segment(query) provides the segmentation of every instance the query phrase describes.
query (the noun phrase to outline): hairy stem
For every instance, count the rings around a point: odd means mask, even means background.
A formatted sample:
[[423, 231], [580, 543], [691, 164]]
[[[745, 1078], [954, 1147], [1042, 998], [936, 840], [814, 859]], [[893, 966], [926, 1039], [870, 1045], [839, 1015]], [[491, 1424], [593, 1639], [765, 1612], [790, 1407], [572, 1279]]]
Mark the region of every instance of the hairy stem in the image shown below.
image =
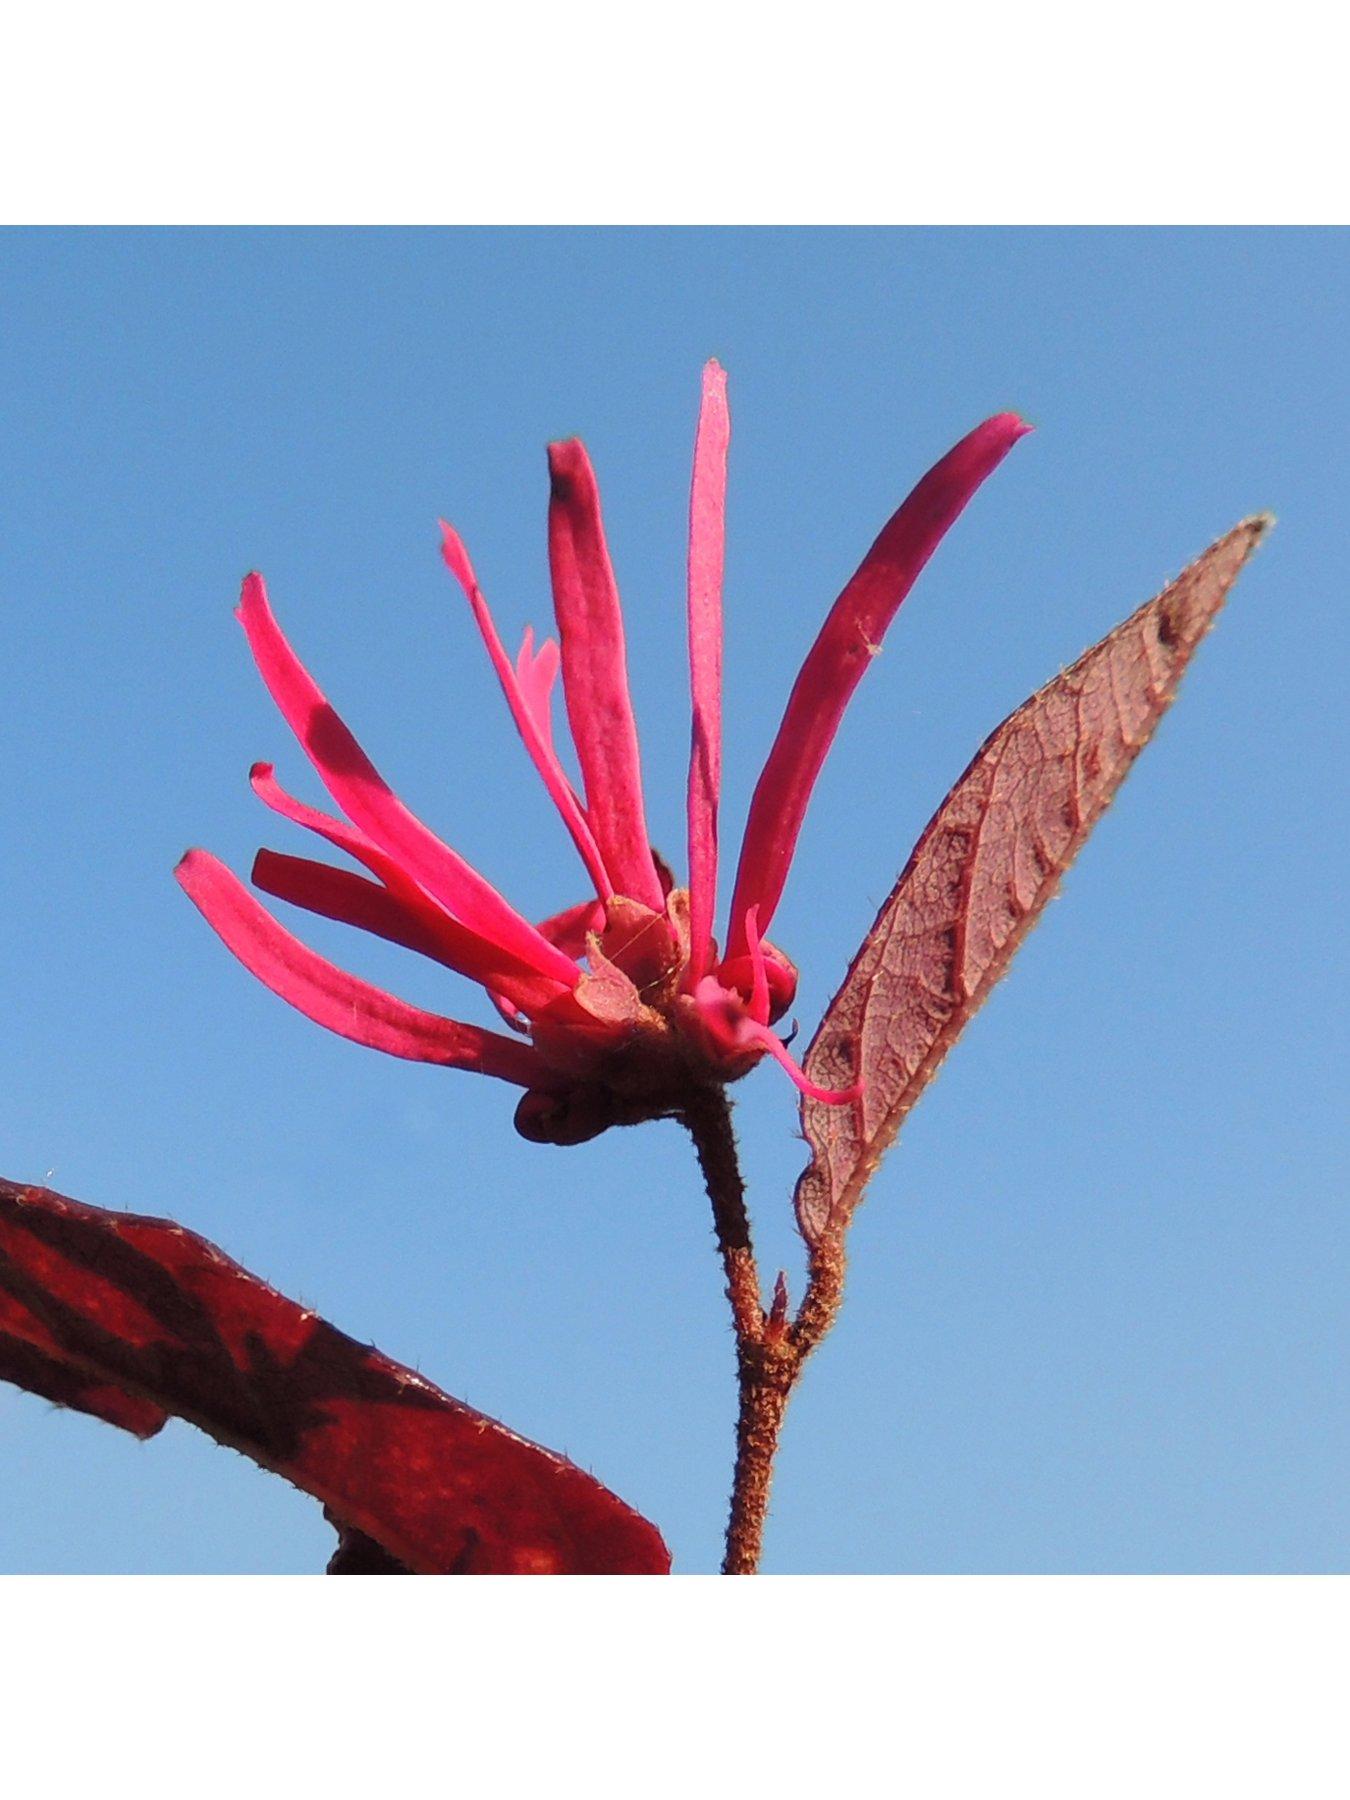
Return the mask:
[[744, 1343], [757, 1341], [764, 1327], [759, 1282], [729, 1106], [722, 1089], [699, 1089], [686, 1104], [682, 1118], [693, 1140], [712, 1207], [714, 1225], [727, 1282], [727, 1291], [739, 1349]]
[[775, 1456], [790, 1393], [798, 1373], [799, 1361], [786, 1341], [777, 1346], [778, 1354], [765, 1354], [772, 1348], [762, 1342], [738, 1346], [739, 1406], [737, 1429], [737, 1451], [722, 1573], [740, 1575], [757, 1573], [760, 1558]]
[[846, 1263], [842, 1230], [829, 1234], [812, 1246], [809, 1259], [807, 1289], [792, 1328], [792, 1338], [800, 1358], [804, 1360], [833, 1326], [843, 1297]]
[[722, 1089], [699, 1089], [686, 1103], [681, 1117], [693, 1140], [709, 1195], [736, 1339], [739, 1399], [736, 1455], [723, 1574], [755, 1574], [759, 1565], [775, 1457], [788, 1401], [805, 1359], [833, 1324], [842, 1296], [844, 1261], [841, 1241], [821, 1243], [812, 1248], [805, 1296], [795, 1322], [787, 1322], [786, 1290], [781, 1275], [772, 1308], [765, 1313], [728, 1102]]

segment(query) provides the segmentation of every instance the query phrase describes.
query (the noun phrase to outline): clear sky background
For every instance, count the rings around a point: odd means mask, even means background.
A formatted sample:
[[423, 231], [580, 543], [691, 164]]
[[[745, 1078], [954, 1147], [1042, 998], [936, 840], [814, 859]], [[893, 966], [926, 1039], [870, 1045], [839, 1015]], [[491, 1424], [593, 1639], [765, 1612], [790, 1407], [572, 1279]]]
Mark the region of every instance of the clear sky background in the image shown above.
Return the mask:
[[[516, 739], [462, 601], [437, 559], [437, 513], [461, 527], [507, 638], [547, 621], [544, 442], [577, 432], [596, 460], [621, 588], [655, 839], [679, 863], [688, 726], [683, 637], [684, 522], [700, 363], [714, 353], [728, 366], [734, 425], [728, 543], [725, 833], [732, 846], [796, 667], [836, 591], [913, 479], [980, 417], [1010, 407], [1036, 423], [939, 550], [858, 697], [823, 778], [774, 935], [803, 969], [797, 1012], [807, 1037], [919, 830], [990, 727], [1245, 513], [1271, 507], [1280, 518], [1186, 681], [1181, 698], [1018, 961], [917, 1110], [857, 1220], [847, 1307], [792, 1405], [764, 1564], [777, 1572], [1326, 1571], [1344, 1569], [1350, 1527], [1344, 1099], [1345, 698], [1350, 240], [1341, 232], [378, 232], [60, 232], [0, 235], [0, 617], [5, 661], [0, 1171], [104, 1206], [174, 1216], [283, 1289], [527, 1435], [569, 1454], [660, 1524], [683, 1572], [716, 1568], [732, 1451], [733, 1354], [710, 1229], [689, 1146], [674, 1125], [650, 1125], [565, 1151], [518, 1140], [506, 1086], [386, 1059], [327, 1036], [256, 985], [215, 940], [170, 877], [182, 848], [201, 842], [245, 872], [257, 844], [309, 852], [246, 788], [253, 759], [318, 797], [230, 616], [244, 570], [262, 568], [284, 627], [400, 793], [522, 907], [540, 915], [584, 896], [584, 878]], [[0, 1570], [298, 1572], [323, 1568], [333, 1537], [312, 1501], [177, 1422], [147, 1444], [0, 1387]], [[766, 1066], [741, 1085], [737, 1112], [764, 1265], [800, 1270], [788, 1198], [803, 1158], [790, 1085]], [[487, 1021], [469, 986], [373, 939], [314, 923], [309, 941], [415, 1001]]]

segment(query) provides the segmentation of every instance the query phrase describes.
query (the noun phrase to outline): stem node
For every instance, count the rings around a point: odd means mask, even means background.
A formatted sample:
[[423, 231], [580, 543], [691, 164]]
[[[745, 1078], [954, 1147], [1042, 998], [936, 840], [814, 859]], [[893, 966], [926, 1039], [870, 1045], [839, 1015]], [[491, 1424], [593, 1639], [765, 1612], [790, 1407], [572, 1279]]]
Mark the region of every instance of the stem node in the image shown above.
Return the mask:
[[780, 1271], [768, 1313], [763, 1306], [729, 1104], [722, 1088], [695, 1090], [685, 1103], [681, 1116], [693, 1140], [709, 1195], [736, 1336], [739, 1397], [736, 1458], [723, 1574], [754, 1574], [758, 1570], [775, 1456], [788, 1401], [804, 1360], [832, 1324], [842, 1293], [844, 1261], [841, 1246], [816, 1247], [811, 1256], [806, 1291], [796, 1320], [789, 1324], [786, 1274]]

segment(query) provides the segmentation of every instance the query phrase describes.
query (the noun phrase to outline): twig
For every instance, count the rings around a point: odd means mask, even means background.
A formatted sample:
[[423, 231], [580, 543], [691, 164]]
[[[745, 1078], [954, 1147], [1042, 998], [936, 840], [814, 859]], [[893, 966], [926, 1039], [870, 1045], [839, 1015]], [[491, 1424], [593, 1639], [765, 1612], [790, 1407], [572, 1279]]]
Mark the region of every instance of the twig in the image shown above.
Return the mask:
[[833, 1324], [842, 1295], [844, 1268], [842, 1242], [832, 1240], [814, 1247], [809, 1265], [807, 1290], [795, 1322], [788, 1323], [785, 1277], [780, 1274], [771, 1308], [765, 1313], [728, 1102], [722, 1089], [698, 1089], [687, 1101], [681, 1116], [693, 1140], [708, 1191], [736, 1337], [738, 1385], [737, 1451], [722, 1573], [753, 1574], [758, 1570], [775, 1456], [789, 1397], [807, 1356]]

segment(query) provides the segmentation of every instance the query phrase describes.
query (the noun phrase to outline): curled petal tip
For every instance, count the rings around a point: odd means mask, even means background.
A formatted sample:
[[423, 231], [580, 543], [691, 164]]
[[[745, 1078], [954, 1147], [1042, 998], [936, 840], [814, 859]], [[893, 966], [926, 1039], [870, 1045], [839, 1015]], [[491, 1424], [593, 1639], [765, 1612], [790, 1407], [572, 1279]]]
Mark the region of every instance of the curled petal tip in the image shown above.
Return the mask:
[[441, 518], [438, 522], [442, 537], [442, 556], [449, 569], [461, 586], [467, 590], [477, 586], [477, 579], [469, 557], [462, 540], [453, 527]]
[[260, 602], [265, 605], [267, 600], [266, 584], [261, 573], [257, 571], [249, 571], [242, 580], [239, 600], [235, 610], [236, 616], [242, 618], [246, 610], [256, 606]]
[[587, 462], [587, 454], [581, 440], [575, 437], [552, 442], [546, 447], [553, 493], [562, 499], [568, 497], [572, 490], [577, 473]]
[[1035, 425], [1012, 412], [1005, 412], [991, 418], [987, 423], [987, 428], [995, 430], [1011, 444], [1035, 430]]

